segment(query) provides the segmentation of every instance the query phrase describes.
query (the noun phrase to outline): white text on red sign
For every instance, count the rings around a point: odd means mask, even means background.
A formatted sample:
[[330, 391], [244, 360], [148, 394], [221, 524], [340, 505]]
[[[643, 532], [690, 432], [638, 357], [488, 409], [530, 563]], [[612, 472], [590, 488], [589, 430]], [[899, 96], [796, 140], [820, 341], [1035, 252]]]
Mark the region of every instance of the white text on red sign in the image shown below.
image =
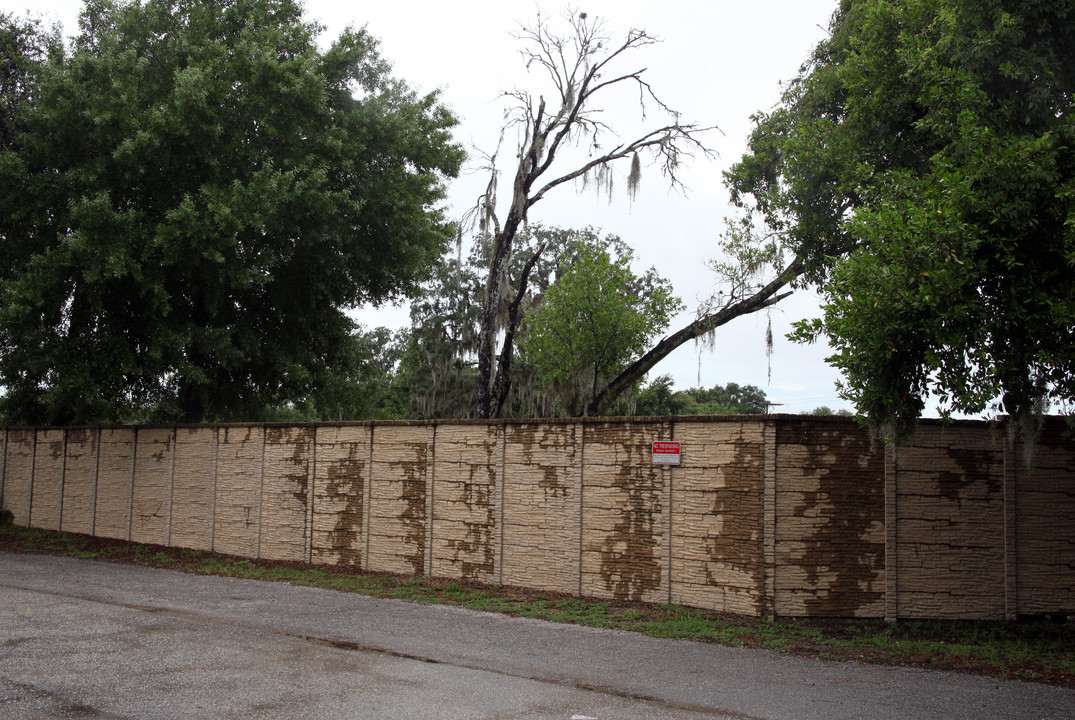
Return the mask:
[[662, 441], [652, 442], [652, 462], [655, 464], [680, 464], [681, 456], [681, 446], [680, 442]]

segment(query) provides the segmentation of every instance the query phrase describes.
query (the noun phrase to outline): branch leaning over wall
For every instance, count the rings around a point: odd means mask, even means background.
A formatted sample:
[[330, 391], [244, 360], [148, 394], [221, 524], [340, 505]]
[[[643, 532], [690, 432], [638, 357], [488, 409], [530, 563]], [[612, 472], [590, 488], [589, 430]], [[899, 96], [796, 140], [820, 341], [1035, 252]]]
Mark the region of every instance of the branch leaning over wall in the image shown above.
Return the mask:
[[632, 364], [598, 393], [584, 411], [585, 415], [596, 416], [601, 414], [624, 392], [644, 377], [646, 373], [678, 347], [689, 341], [702, 336], [738, 317], [752, 313], [773, 305], [792, 294], [791, 290], [779, 292], [802, 274], [804, 266], [800, 258], [796, 257], [793, 262], [769, 283], [750, 296], [714, 312], [699, 318], [661, 341], [644, 355]]

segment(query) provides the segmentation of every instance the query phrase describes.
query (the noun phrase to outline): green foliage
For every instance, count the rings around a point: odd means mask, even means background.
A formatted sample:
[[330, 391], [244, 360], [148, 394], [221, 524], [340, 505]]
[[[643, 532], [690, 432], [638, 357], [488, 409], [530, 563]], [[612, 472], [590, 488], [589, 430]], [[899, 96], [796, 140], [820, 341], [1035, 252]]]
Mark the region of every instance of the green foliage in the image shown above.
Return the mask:
[[672, 387], [672, 378], [664, 374], [649, 383], [637, 394], [635, 414], [652, 416], [681, 415], [763, 414], [770, 410], [765, 392], [756, 386], [729, 383], [724, 386], [716, 385], [708, 389], [699, 387], [675, 391]]
[[724, 386], [714, 386], [708, 389], [700, 388], [692, 388], [682, 391], [691, 402], [687, 405], [685, 414], [698, 415], [727, 414], [763, 414], [768, 412], [769, 407], [765, 391], [753, 385], [742, 386], [736, 383], [729, 383]]
[[8, 13], [0, 12], [0, 150], [7, 149], [13, 145], [15, 138], [23, 128], [20, 115], [27, 111], [34, 99], [38, 76], [50, 57], [62, 57], [63, 49], [58, 29], [43, 30], [40, 20], [22, 19]]
[[676, 391], [673, 386], [673, 379], [671, 375], [662, 375], [653, 379], [640, 389], [635, 398], [633, 412], [624, 414], [635, 414], [641, 416], [667, 416], [682, 415], [687, 404], [687, 400], [682, 391]]
[[333, 381], [336, 366], [349, 364], [356, 340], [346, 308], [403, 294], [434, 262], [453, 233], [435, 205], [442, 198], [444, 177], [456, 175], [463, 155], [448, 135], [455, 121], [434, 94], [419, 96], [393, 77], [366, 31], [347, 30], [324, 52], [315, 44], [320, 28], [303, 18], [301, 5], [293, 0], [148, 0], [142, 4], [93, 0], [81, 15], [81, 33], [68, 57], [52, 57], [40, 72], [25, 125], [0, 163], [5, 198], [0, 233], [9, 257], [0, 280], [0, 380], [6, 391], [2, 405], [9, 421], [38, 423], [105, 422], [144, 417], [156, 420], [257, 419], [286, 403], [301, 404]]
[[807, 262], [808, 276], [824, 292], [824, 318], [800, 324], [793, 337], [807, 342], [825, 334], [836, 352], [829, 360], [844, 373], [843, 396], [874, 424], [902, 434], [914, 424], [930, 391], [940, 397], [943, 412], [981, 413], [996, 398], [1026, 429], [1048, 401], [1075, 401], [1075, 112], [1075, 7], [1066, 0], [967, 3], [954, 0], [872, 1], [845, 0], [833, 18], [830, 38], [822, 42], [775, 112], [758, 117], [748, 153], [728, 176], [740, 203], [753, 196], [753, 205]]
[[672, 294], [667, 282], [655, 277], [638, 278], [630, 270], [631, 251], [615, 259], [603, 248], [587, 244], [578, 246], [578, 258], [563, 268], [563, 274], [545, 293], [542, 304], [530, 313], [524, 322], [520, 351], [522, 358], [534, 367], [543, 387], [554, 392], [564, 413], [581, 415], [603, 385], [625, 369], [630, 362], [645, 351], [650, 341], [670, 324], [671, 317], [683, 307], [681, 301]]
[[833, 416], [850, 417], [854, 415], [851, 411], [844, 409], [840, 409], [835, 411], [827, 406], [823, 405], [815, 408], [811, 413], [812, 415], [819, 416]]
[[[464, 259], [456, 248], [446, 254], [411, 305], [411, 322], [407, 347], [400, 366], [398, 385], [409, 399], [406, 411], [408, 418], [452, 418], [473, 417], [477, 411], [474, 399], [479, 330], [486, 289], [485, 277], [492, 257], [492, 237], [480, 236]], [[506, 276], [496, 308], [502, 331], [506, 329], [510, 305], [519, 295], [518, 281], [528, 264], [527, 285], [520, 298], [520, 313], [539, 307], [548, 292], [578, 260], [586, 248], [599, 248], [624, 262], [630, 262], [631, 249], [617, 236], [602, 235], [594, 228], [572, 229], [554, 228], [535, 224], [520, 232], [515, 239], [515, 249], [506, 266]], [[554, 392], [541, 381], [540, 371], [524, 358], [515, 358], [511, 375], [512, 381], [502, 414], [515, 417], [545, 417], [564, 412]], [[634, 291], [644, 295], [667, 284], [651, 269], [635, 281]]]
[[473, 416], [476, 375], [472, 354], [475, 350], [483, 285], [473, 264], [449, 253], [435, 268], [433, 276], [411, 303], [411, 325], [398, 376], [399, 386], [405, 398], [403, 403], [405, 416], [417, 418], [457, 418]]
[[379, 327], [369, 331], [358, 328], [348, 337], [349, 346], [329, 370], [321, 384], [303, 400], [289, 402], [266, 411], [266, 419], [277, 422], [305, 422], [402, 419], [406, 417], [406, 398], [401, 391], [398, 380], [398, 370], [406, 345], [406, 334]]

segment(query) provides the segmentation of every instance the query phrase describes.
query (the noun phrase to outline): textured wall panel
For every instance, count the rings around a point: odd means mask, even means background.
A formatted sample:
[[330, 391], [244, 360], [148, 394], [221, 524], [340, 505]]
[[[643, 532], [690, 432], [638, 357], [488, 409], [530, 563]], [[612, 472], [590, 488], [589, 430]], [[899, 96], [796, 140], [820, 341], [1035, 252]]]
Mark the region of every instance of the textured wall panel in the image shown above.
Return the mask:
[[50, 530], [59, 530], [60, 526], [63, 486], [65, 433], [63, 429], [38, 429], [35, 449], [34, 472], [34, 493], [32, 501], [30, 526]]
[[879, 442], [872, 445], [868, 433], [847, 420], [780, 420], [777, 427], [778, 466], [776, 495], [777, 503], [776, 614], [781, 615], [884, 617], [885, 585], [884, 446]]
[[673, 470], [672, 501], [672, 602], [724, 611], [758, 615], [765, 609], [765, 569], [763, 547], [763, 499], [764, 465], [763, 426], [757, 422], [677, 423], [674, 436], [682, 446], [682, 464]]
[[4, 494], [5, 472], [7, 449], [8, 429], [0, 426], [0, 510], [6, 509], [6, 504], [4, 500]]
[[[1061, 420], [1048, 422], [1030, 466], [1008, 448], [1006, 434], [983, 424], [922, 424], [910, 443], [888, 452], [852, 425], [830, 419], [779, 417], [764, 419], [662, 423], [585, 422], [282, 427], [249, 427], [145, 428], [135, 428], [69, 429], [25, 429], [2, 431], [3, 503], [17, 522], [186, 547], [211, 548], [230, 554], [365, 565], [371, 569], [480, 579], [547, 590], [677, 603], [750, 614], [997, 618], [1026, 614], [1075, 614], [1075, 438]], [[659, 438], [682, 442], [682, 465], [671, 468], [652, 465], [648, 444]]]
[[6, 449], [4, 499], [5, 508], [12, 512], [14, 524], [22, 526], [29, 526], [33, 480], [34, 449], [36, 433], [31, 429], [9, 429]]
[[403, 573], [425, 574], [427, 570], [428, 473], [432, 459], [432, 426], [377, 426], [373, 432], [369, 526], [369, 550], [366, 565], [370, 570]]
[[135, 428], [101, 428], [98, 470], [97, 495], [95, 507], [95, 534], [102, 537], [128, 540], [131, 520], [131, 501], [135, 448]]
[[319, 426], [317, 431], [316, 458], [313, 505], [312, 554], [313, 561], [319, 563], [362, 566], [365, 548], [364, 525], [364, 505], [370, 448], [370, 426]]
[[505, 426], [503, 535], [502, 582], [506, 585], [516, 585], [557, 592], [578, 593], [580, 577], [581, 479], [581, 456], [582, 426], [577, 424], [510, 424]]
[[66, 454], [61, 526], [62, 531], [85, 534], [93, 534], [93, 527], [97, 474], [98, 448], [98, 430], [89, 428], [72, 428], [67, 431]]
[[499, 445], [500, 430], [497, 426], [469, 425], [438, 425], [436, 432], [433, 505], [432, 575], [490, 582], [496, 579], [499, 534], [497, 524]]
[[583, 425], [584, 432], [582, 594], [601, 597], [659, 602], [668, 600], [667, 545], [665, 514], [666, 469], [651, 463], [651, 442], [668, 439], [667, 430], [657, 423], [603, 423]]
[[169, 545], [200, 550], [212, 550], [213, 538], [217, 450], [217, 429], [210, 427], [181, 427], [176, 429], [174, 465], [172, 487], [172, 504]]
[[174, 428], [162, 428], [149, 427], [138, 429], [132, 505], [131, 542], [163, 545], [168, 545], [172, 495], [172, 476], [174, 447], [173, 438]]
[[297, 427], [271, 427], [266, 430], [262, 508], [260, 557], [277, 560], [304, 561], [308, 560], [308, 507], [312, 473], [313, 447], [315, 431], [312, 426]]
[[261, 512], [261, 489], [264, 428], [259, 426], [225, 426], [218, 429], [218, 448], [214, 535], [214, 551], [222, 553], [254, 558], [258, 556]]
[[1036, 446], [1032, 467], [1028, 468], [1021, 452], [1011, 459], [1016, 480], [1016, 557], [1017, 565], [1016, 588], [1018, 613], [1027, 615], [1056, 614], [1075, 616], [1075, 433], [1060, 422], [1054, 422], [1045, 429]]
[[898, 448], [896, 456], [897, 488], [897, 540], [898, 616], [902, 618], [955, 618], [1004, 619], [1004, 583], [1003, 432], [992, 438], [987, 429], [960, 425], [945, 427], [930, 424], [917, 428], [911, 446]]

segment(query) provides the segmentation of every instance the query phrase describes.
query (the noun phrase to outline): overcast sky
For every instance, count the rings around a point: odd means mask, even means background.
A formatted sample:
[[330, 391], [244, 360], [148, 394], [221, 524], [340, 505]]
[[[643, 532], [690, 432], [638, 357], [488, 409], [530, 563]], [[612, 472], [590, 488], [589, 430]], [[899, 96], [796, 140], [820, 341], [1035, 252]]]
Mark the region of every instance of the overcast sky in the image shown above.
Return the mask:
[[[654, 265], [669, 280], [690, 309], [674, 321], [672, 331], [691, 321], [698, 299], [710, 295], [715, 283], [704, 262], [716, 254], [715, 244], [730, 208], [720, 174], [743, 155], [752, 113], [772, 108], [780, 97], [780, 83], [792, 78], [824, 32], [837, 0], [709, 0], [705, 2], [637, 2], [633, 0], [598, 0], [571, 5], [602, 21], [611, 38], [621, 38], [630, 27], [642, 28], [663, 41], [626, 57], [621, 69], [647, 68], [645, 77], [668, 104], [682, 113], [683, 121], [720, 126], [708, 141], [720, 154], [715, 160], [697, 159], [684, 176], [690, 191], [685, 195], [672, 193], [656, 169], [643, 175], [641, 188], [633, 204], [620, 192], [612, 201], [564, 187], [531, 209], [531, 221], [561, 227], [595, 226], [621, 237], [637, 250], [637, 272]], [[440, 89], [443, 101], [462, 118], [456, 138], [470, 148], [494, 149], [505, 105], [502, 92], [522, 88], [552, 94], [537, 84], [545, 79], [527, 73], [512, 33], [538, 14], [559, 15], [566, 6], [511, 0], [401, 1], [372, 3], [307, 0], [307, 13], [328, 27], [323, 40], [326, 44], [347, 25], [364, 26], [381, 41], [381, 54], [393, 64], [394, 73], [421, 91]], [[839, 375], [825, 363], [826, 346], [798, 346], [783, 338], [792, 321], [817, 314], [817, 300], [811, 294], [799, 292], [771, 313], [775, 344], [770, 374], [765, 352], [766, 315], [741, 318], [718, 331], [715, 350], [701, 352], [689, 343], [657, 366], [654, 374], [671, 374], [679, 388], [736, 382], [761, 386], [780, 412], [808, 412], [817, 406], [844, 407], [833, 386]], [[81, 2], [67, 0], [0, 0], [0, 8], [22, 14], [32, 4], [32, 11], [62, 22], [67, 35], [75, 34]], [[472, 204], [485, 179], [466, 174], [450, 187], [450, 213], [456, 218]], [[358, 313], [365, 325], [407, 325], [405, 308]], [[637, 128], [638, 118], [630, 103], [612, 105], [605, 120], [614, 127]], [[511, 169], [506, 169], [503, 187], [510, 181]]]

